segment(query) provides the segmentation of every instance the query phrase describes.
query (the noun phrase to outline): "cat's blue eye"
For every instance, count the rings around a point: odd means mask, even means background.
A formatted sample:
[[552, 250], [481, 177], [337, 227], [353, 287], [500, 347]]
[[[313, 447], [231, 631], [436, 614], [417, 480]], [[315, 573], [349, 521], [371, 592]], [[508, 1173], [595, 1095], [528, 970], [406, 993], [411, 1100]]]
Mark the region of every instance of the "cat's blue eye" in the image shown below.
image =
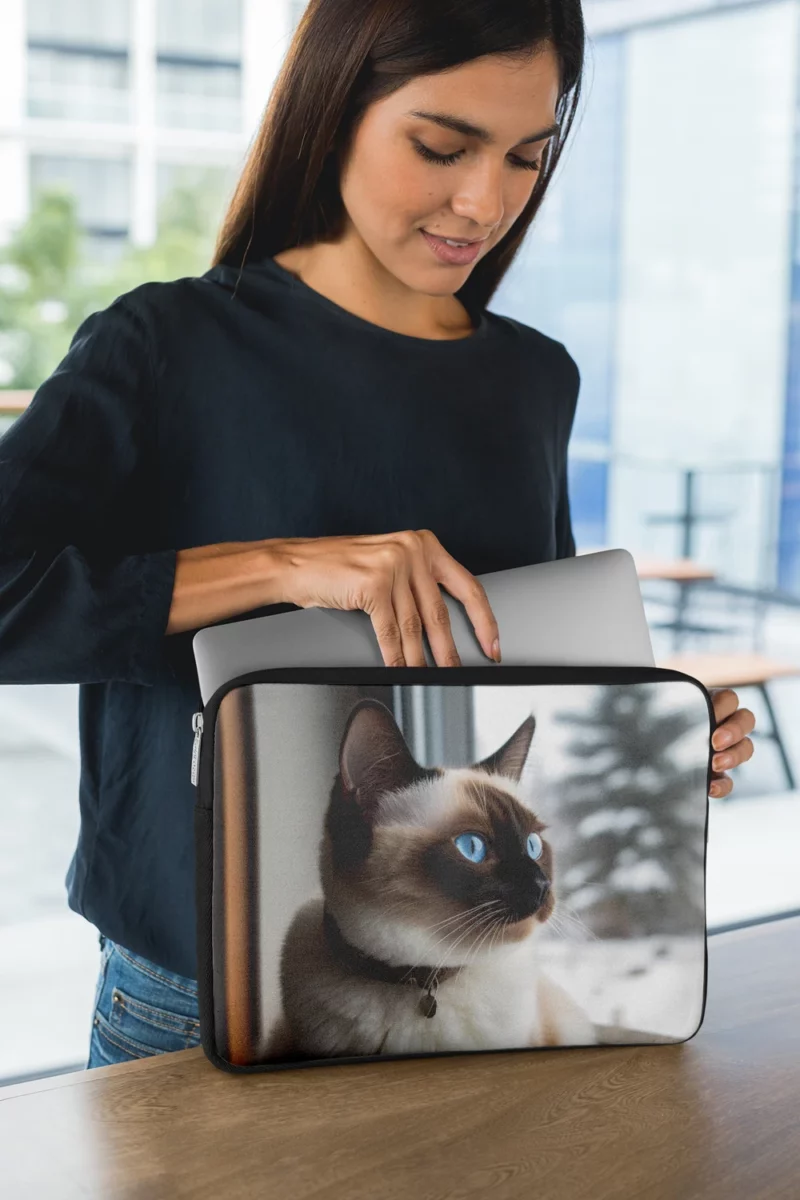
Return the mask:
[[461, 854], [470, 861], [476, 863], [480, 862], [485, 858], [486, 852], [486, 844], [483, 838], [476, 834], [472, 833], [465, 833], [456, 837], [454, 841]]
[[527, 852], [530, 858], [535, 860], [539, 858], [543, 851], [543, 844], [542, 840], [538, 834], [534, 832], [529, 835], [527, 841]]

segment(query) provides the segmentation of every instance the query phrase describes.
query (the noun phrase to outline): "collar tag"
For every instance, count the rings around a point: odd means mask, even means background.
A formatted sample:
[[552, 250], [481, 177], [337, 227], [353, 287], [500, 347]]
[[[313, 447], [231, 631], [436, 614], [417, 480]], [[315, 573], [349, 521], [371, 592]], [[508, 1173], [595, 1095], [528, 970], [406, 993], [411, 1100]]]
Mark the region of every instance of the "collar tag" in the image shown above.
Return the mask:
[[419, 1009], [423, 1016], [430, 1019], [435, 1016], [437, 1009], [437, 1001], [433, 989], [430, 989], [421, 996], [419, 1003]]

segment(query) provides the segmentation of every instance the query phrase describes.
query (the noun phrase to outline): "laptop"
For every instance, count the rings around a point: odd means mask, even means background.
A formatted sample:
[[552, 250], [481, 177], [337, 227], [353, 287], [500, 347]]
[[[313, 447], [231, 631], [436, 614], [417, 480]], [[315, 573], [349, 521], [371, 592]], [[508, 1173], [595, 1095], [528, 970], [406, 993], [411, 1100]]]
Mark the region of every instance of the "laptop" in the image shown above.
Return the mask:
[[[503, 665], [562, 665], [653, 666], [655, 662], [634, 559], [625, 549], [615, 549], [479, 575], [498, 623]], [[210, 626], [195, 633], [193, 647], [202, 699], [205, 704], [218, 686], [255, 669], [296, 666], [382, 666], [383, 661], [369, 615], [361, 611], [308, 608]], [[440, 588], [449, 612], [452, 633], [463, 666], [492, 665], [479, 644], [462, 603]], [[425, 635], [422, 646], [428, 666], [436, 665]]]
[[[479, 577], [498, 623], [503, 665], [654, 666], [655, 661], [633, 556], [625, 549], [611, 549], [559, 560], [483, 574]], [[197, 631], [192, 641], [203, 705], [218, 688], [241, 674], [264, 668], [300, 666], [382, 666], [383, 661], [371, 621], [364, 611], [307, 608], [213, 625]], [[484, 654], [462, 603], [440, 588], [450, 615], [452, 633], [463, 666], [494, 665]], [[423, 642], [427, 665], [436, 666], [425, 636]]]

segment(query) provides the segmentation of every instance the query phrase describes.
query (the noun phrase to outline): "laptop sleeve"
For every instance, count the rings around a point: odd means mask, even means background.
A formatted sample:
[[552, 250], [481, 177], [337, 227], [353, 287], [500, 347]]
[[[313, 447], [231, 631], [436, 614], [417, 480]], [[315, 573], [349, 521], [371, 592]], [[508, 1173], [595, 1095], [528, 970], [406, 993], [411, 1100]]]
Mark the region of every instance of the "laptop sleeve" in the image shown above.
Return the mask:
[[222, 686], [195, 717], [191, 773], [197, 788], [195, 812], [199, 1006], [203, 1048], [213, 1065], [236, 1073], [413, 1056], [612, 1044], [677, 1043], [693, 1037], [703, 1020], [706, 992], [705, 870], [714, 713], [710, 693], [693, 677], [660, 668], [499, 666], [290, 668], [256, 670]]

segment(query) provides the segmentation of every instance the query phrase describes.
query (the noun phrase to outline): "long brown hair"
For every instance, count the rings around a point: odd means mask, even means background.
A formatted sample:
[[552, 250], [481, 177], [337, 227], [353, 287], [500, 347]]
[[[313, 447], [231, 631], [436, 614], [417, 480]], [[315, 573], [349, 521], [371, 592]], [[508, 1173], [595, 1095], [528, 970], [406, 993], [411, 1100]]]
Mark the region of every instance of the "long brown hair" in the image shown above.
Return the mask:
[[561, 130], [547, 145], [531, 197], [516, 222], [499, 243], [480, 260], [457, 295], [469, 311], [484, 309], [510, 266], [543, 199], [575, 117], [580, 95], [585, 33], [580, 0], [309, 0], [283, 63], [218, 236], [212, 263], [242, 268], [248, 256], [257, 261], [291, 247], [338, 240], [344, 229], [346, 214], [339, 189], [338, 165], [366, 108], [421, 75], [439, 72], [489, 54], [526, 58], [547, 42], [552, 46], [560, 65], [560, 89], [556, 115]]

